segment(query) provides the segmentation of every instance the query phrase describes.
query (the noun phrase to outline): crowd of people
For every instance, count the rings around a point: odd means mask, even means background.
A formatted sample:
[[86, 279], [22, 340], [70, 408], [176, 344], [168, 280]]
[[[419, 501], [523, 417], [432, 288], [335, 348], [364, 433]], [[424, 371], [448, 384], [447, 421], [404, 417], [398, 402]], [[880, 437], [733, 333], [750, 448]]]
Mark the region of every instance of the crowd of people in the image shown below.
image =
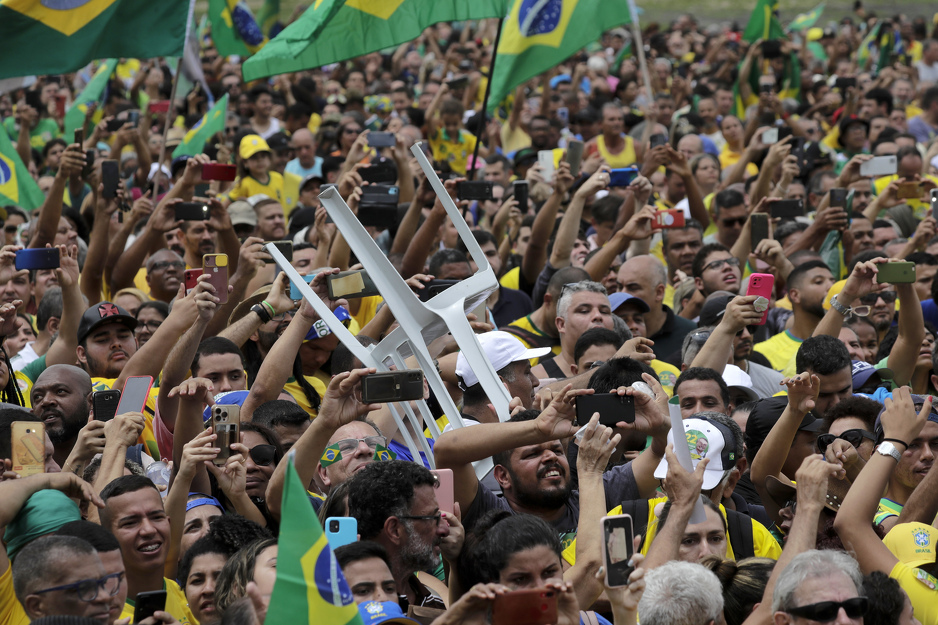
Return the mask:
[[[270, 606], [279, 557], [300, 557], [278, 539], [287, 485], [295, 469], [320, 520], [352, 518], [357, 529], [334, 553], [341, 576], [326, 574], [325, 586], [357, 604], [363, 623], [602, 623], [656, 625], [791, 623], [938, 624], [938, 430], [936, 329], [938, 325], [938, 29], [923, 17], [867, 14], [859, 4], [851, 17], [781, 39], [746, 41], [735, 24], [700, 25], [689, 15], [643, 28], [648, 84], [630, 50], [639, 43], [619, 27], [566, 62], [522, 84], [490, 116], [482, 113], [498, 23], [439, 23], [396, 50], [245, 84], [238, 58], [220, 56], [205, 35], [200, 58], [212, 95], [197, 87], [171, 102], [173, 72], [164, 60], [120, 60], [99, 104], [88, 106], [79, 139], [64, 134], [64, 114], [92, 73], [41, 77], [30, 86], [0, 95], [1, 124], [46, 198], [39, 209], [2, 206], [4, 245], [0, 251], [0, 529], [0, 623], [128, 623], [154, 593], [166, 597], [142, 623], [262, 624]], [[295, 290], [263, 245], [291, 241], [290, 263], [363, 347], [377, 345], [399, 325], [381, 296], [332, 296], [329, 277], [363, 267], [319, 200], [330, 187], [366, 225], [370, 235], [413, 292], [454, 287], [488, 265], [499, 280], [481, 307], [467, 314], [482, 350], [511, 398], [510, 415], [498, 410], [454, 337], [445, 334], [426, 346], [461, 419], [448, 418], [434, 394], [424, 391], [436, 425], [399, 420], [389, 403], [366, 403], [361, 383], [377, 371], [360, 361]], [[486, 258], [474, 258], [410, 149], [416, 144], [428, 156]], [[228, 94], [224, 128], [195, 156], [173, 156], [211, 105]], [[115, 411], [107, 393], [141, 377], [154, 379], [142, 411]], [[605, 538], [603, 518], [625, 514], [635, 530], [623, 559], [623, 535]], [[532, 589], [557, 611], [528, 622], [519, 610]], [[619, 408], [578, 415], [578, 400], [609, 393]], [[58, 252], [57, 266], [23, 269], [29, 249]], [[610, 583], [611, 565], [627, 558], [631, 572], [621, 584]], [[207, 172], [216, 164], [237, 166], [233, 181]], [[105, 171], [117, 167], [120, 183], [108, 191]]]

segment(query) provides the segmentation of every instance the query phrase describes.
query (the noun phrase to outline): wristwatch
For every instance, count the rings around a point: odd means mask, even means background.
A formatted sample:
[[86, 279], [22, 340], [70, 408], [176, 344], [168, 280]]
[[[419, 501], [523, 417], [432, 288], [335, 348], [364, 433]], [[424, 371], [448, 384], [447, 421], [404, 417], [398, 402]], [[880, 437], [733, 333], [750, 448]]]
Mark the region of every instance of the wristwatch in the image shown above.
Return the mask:
[[832, 308], [837, 312], [842, 315], [846, 316], [851, 312], [851, 308], [844, 305], [838, 300], [836, 295], [831, 298], [830, 303]]
[[898, 462], [901, 460], [901, 453], [893, 443], [887, 441], [880, 444], [875, 450], [880, 454], [886, 456], [890, 456]]
[[251, 306], [250, 310], [256, 313], [260, 318], [263, 323], [271, 322], [272, 318], [270, 314], [266, 308], [262, 304], [258, 303]]

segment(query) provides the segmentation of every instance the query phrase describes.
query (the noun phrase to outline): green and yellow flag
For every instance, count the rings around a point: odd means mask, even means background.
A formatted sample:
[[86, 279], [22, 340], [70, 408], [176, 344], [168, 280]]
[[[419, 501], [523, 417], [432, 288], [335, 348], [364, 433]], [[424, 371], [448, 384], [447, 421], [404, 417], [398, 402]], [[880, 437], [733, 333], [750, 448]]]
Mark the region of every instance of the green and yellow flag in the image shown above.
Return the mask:
[[788, 27], [788, 31], [803, 31], [813, 26], [818, 20], [822, 14], [825, 8], [825, 3], [822, 3], [809, 12], [797, 15]]
[[494, 111], [519, 84], [561, 63], [586, 45], [600, 38], [603, 31], [632, 22], [628, 3], [622, 1], [612, 2], [605, 0], [558, 0], [535, 2], [528, 0], [515, 0], [504, 21], [493, 74], [491, 92], [488, 104], [489, 111]]
[[362, 625], [361, 617], [346, 581], [329, 545], [325, 534], [289, 455], [282, 504], [282, 520], [278, 542], [277, 576], [265, 621], [266, 625]]
[[785, 34], [777, 17], [778, 4], [777, 0], [758, 0], [756, 5], [752, 12], [742, 37], [746, 42], [753, 43], [759, 39], [768, 40], [785, 38]]
[[66, 112], [64, 123], [66, 141], [71, 142], [75, 130], [83, 126], [89, 104], [96, 101], [99, 105], [103, 103], [104, 95], [108, 82], [118, 63], [118, 59], [108, 59], [98, 67], [91, 79]]
[[33, 180], [11, 141], [9, 136], [4, 128], [0, 125], [0, 206], [14, 205], [29, 211], [42, 205], [45, 198], [35, 181]]
[[227, 92], [201, 119], [192, 129], [187, 132], [183, 140], [172, 153], [173, 158], [184, 155], [194, 156], [203, 152], [206, 142], [217, 133], [225, 131], [225, 116], [227, 109], [229, 96]]
[[[242, 65], [242, 72], [246, 81], [274, 75], [327, 65], [398, 45], [417, 38], [427, 27], [442, 21], [461, 21], [505, 16], [509, 0], [316, 0], [304, 14], [269, 42], [267, 46]], [[559, 4], [559, 0], [552, 0], [552, 4]]]
[[283, 24], [279, 21], [280, 9], [280, 0], [265, 0], [264, 4], [258, 12], [256, 19], [262, 33], [269, 38], [274, 38], [283, 28]]
[[267, 43], [267, 39], [244, 0], [209, 0], [208, 14], [211, 25], [211, 33], [212, 39], [219, 53], [224, 56], [237, 55], [246, 57], [258, 51]]
[[0, 39], [4, 51], [0, 58], [0, 78], [29, 75], [58, 74], [75, 71], [93, 60], [114, 57], [146, 58], [182, 55], [189, 1], [184, 0], [0, 0]]

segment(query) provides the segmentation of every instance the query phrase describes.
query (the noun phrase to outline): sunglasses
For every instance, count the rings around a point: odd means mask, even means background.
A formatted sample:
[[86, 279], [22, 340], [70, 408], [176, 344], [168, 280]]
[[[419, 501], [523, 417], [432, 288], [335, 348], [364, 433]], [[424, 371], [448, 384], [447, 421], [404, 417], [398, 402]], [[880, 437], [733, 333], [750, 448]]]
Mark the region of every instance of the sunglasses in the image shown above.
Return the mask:
[[361, 134], [361, 129], [345, 128], [343, 132], [348, 135], [355, 134]]
[[827, 601], [789, 609], [784, 611], [789, 614], [809, 620], [820, 622], [830, 622], [836, 619], [841, 607], [850, 619], [857, 619], [865, 615], [869, 607], [869, 600], [865, 597], [855, 597], [842, 602]]
[[721, 223], [726, 227], [731, 227], [735, 225], [742, 226], [745, 224], [748, 219], [747, 217], [741, 217], [739, 218], [735, 218], [721, 219]]
[[895, 302], [898, 296], [896, 291], [883, 291], [876, 293], [871, 293], [859, 298], [863, 304], [872, 306], [881, 298], [885, 304], [890, 304]]
[[874, 442], [877, 440], [876, 435], [868, 431], [857, 429], [851, 429], [845, 431], [839, 435], [835, 435], [827, 433], [819, 435], [817, 439], [817, 446], [821, 454], [826, 453], [827, 448], [838, 438], [842, 439], [851, 444], [854, 448], [858, 448], [865, 438]]
[[712, 270], [719, 269], [725, 264], [727, 264], [734, 267], [738, 267], [740, 263], [739, 259], [735, 257], [730, 257], [730, 258], [714, 260], [707, 264], [704, 268], [704, 270]]
[[249, 455], [254, 463], [259, 466], [268, 466], [274, 463], [276, 453], [276, 449], [275, 445], [264, 444], [253, 447], [249, 451]]

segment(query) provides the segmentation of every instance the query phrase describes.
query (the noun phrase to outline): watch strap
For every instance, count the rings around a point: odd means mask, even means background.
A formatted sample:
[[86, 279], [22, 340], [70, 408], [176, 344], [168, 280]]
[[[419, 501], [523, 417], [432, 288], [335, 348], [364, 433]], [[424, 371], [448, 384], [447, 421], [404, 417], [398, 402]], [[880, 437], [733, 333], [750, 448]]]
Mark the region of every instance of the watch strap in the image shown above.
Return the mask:
[[898, 462], [900, 461], [902, 455], [900, 451], [890, 442], [882, 442], [876, 449], [877, 453], [882, 455], [891, 457]]
[[845, 316], [849, 314], [852, 309], [842, 304], [835, 295], [831, 298], [830, 302], [831, 306], [834, 310], [840, 314]]
[[266, 308], [262, 305], [258, 303], [251, 306], [250, 310], [256, 313], [260, 318], [263, 323], [271, 322], [272, 318], [270, 314]]

